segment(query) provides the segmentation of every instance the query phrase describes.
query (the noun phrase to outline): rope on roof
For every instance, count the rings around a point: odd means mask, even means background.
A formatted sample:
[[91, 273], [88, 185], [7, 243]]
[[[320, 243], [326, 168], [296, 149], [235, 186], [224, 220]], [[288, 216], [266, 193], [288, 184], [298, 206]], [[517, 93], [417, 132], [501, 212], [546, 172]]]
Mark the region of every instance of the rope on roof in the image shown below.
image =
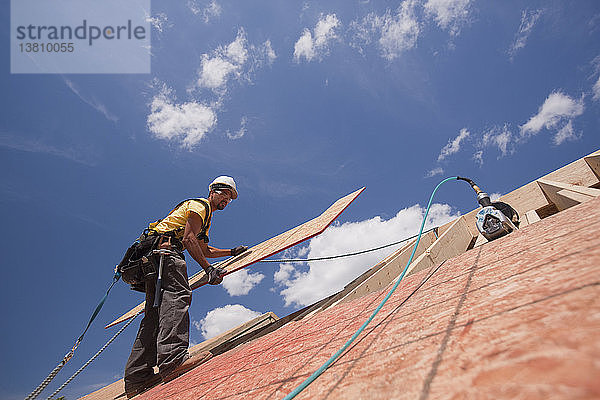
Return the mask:
[[112, 282], [107, 291], [93, 312], [83, 332], [76, 341], [72, 348], [63, 358], [59, 363], [31, 394], [28, 395], [25, 400], [34, 400], [51, 382], [57, 375], [67, 362], [71, 360], [75, 352], [95, 318], [96, 318], [100, 310], [103, 306], [111, 290], [117, 281], [120, 279], [121, 275], [118, 271], [115, 271]]
[[144, 310], [142, 309], [121, 328], [113, 337], [106, 342], [102, 348], [93, 356], [67, 380], [53, 393], [46, 400], [53, 400], [53, 397], [56, 395], [65, 387], [80, 373], [92, 362], [121, 334]]

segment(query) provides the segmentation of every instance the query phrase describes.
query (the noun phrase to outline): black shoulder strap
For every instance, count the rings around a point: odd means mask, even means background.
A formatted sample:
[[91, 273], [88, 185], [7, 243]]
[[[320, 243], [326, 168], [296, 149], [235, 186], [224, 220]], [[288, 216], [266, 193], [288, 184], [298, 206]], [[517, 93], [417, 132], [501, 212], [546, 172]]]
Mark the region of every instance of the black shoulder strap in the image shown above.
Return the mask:
[[[190, 198], [185, 200], [184, 200], [177, 204], [167, 215], [168, 216], [176, 210], [182, 205], [188, 201], [196, 201], [202, 203], [206, 209], [207, 213], [207, 218], [203, 219], [203, 223], [201, 231], [198, 235], [200, 237], [206, 237], [206, 231], [208, 230], [212, 216], [209, 203], [205, 200], [200, 198]], [[174, 233], [183, 229], [185, 229], [182, 227], [170, 232]], [[164, 218], [157, 221], [156, 220], [156, 224], [160, 223]]]
[[212, 216], [212, 214], [209, 203], [206, 200], [198, 198], [194, 198], [196, 199], [190, 199], [197, 201], [201, 203], [205, 206], [207, 214], [206, 221], [203, 221], [203, 225], [201, 231], [197, 234], [197, 238], [208, 244], [209, 240], [207, 233], [208, 229], [209, 229]]
[[206, 216], [206, 221], [203, 221], [202, 233], [205, 234], [206, 231], [210, 225], [211, 217], [212, 219], [212, 214], [209, 203], [205, 200], [200, 198], [187, 199], [197, 201], [203, 204], [206, 209], [207, 217]]

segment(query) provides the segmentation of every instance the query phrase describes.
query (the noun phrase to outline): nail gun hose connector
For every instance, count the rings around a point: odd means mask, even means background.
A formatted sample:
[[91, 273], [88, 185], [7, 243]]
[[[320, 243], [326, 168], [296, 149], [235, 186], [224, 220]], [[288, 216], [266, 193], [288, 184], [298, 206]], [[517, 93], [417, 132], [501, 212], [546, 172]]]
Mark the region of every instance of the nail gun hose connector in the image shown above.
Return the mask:
[[473, 188], [477, 195], [477, 200], [479, 204], [483, 207], [486, 207], [491, 205], [491, 200], [488, 194], [482, 191], [475, 183], [475, 182], [468, 178], [464, 177], [457, 176], [456, 179], [465, 181], [470, 184], [471, 187]]
[[471, 185], [475, 185], [473, 181], [471, 179], [464, 177], [457, 176], [456, 179], [458, 180], [462, 180], [467, 182]]

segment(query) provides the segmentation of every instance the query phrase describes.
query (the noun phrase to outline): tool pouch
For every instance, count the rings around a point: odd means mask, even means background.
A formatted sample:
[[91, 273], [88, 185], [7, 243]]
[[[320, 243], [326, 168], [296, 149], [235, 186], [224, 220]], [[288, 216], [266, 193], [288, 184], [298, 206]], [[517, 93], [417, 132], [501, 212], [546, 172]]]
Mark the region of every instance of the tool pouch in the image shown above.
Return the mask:
[[133, 290], [145, 292], [145, 281], [153, 279], [156, 280], [157, 270], [155, 258], [152, 254], [152, 250], [154, 250], [158, 242], [159, 236], [147, 236], [143, 235], [128, 248], [122, 260], [116, 268], [121, 274], [122, 280], [126, 283], [130, 285]]

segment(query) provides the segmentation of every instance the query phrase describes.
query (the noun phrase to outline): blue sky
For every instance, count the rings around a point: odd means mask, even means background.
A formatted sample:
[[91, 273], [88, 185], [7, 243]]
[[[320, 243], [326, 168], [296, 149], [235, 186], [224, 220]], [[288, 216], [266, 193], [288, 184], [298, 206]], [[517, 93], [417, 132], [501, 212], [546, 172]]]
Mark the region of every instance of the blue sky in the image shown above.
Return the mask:
[[[4, 284], [0, 296], [4, 309], [0, 398], [24, 398], [68, 351], [111, 281], [113, 267], [147, 222], [160, 218], [183, 198], [206, 195], [208, 183], [218, 174], [235, 176], [241, 197], [213, 217], [211, 244], [218, 247], [256, 244], [316, 216], [338, 198], [365, 185], [367, 189], [325, 234], [280, 256], [331, 255], [392, 242], [415, 232], [431, 189], [445, 176], [469, 176], [489, 192], [503, 194], [600, 147], [600, 4], [595, 1], [501, 1], [437, 0], [296, 2], [154, 1], [150, 14], [152, 25], [152, 74], [61, 75], [9, 74], [10, 12], [6, 1], [2, 8], [4, 60], [1, 72], [3, 117], [0, 122], [1, 208], [5, 228], [1, 243]], [[281, 317], [338, 289], [387, 254], [383, 252], [340, 262], [301, 264], [259, 264], [226, 279], [225, 285], [194, 291], [191, 338], [196, 343], [258, 313], [272, 311]], [[45, 394], [51, 393], [113, 334], [101, 327], [143, 299], [119, 282], [74, 357]], [[62, 393], [70, 399], [120, 378], [137, 328], [133, 325]], [[439, 193], [430, 223], [435, 226], [476, 207], [472, 191], [464, 184], [448, 183]], [[195, 273], [200, 266], [189, 260], [188, 273]]]

